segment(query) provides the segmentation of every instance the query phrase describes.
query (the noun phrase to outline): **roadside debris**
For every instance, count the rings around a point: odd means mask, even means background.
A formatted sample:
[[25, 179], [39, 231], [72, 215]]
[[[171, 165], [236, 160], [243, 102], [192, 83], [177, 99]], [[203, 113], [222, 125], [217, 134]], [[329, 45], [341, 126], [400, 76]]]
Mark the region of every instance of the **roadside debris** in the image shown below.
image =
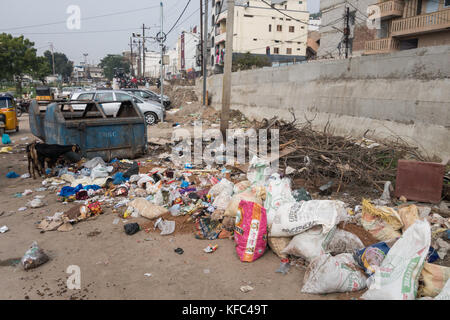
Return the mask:
[[241, 292], [246, 293], [251, 291], [255, 289], [254, 288], [248, 285], [244, 286], [241, 286], [240, 289]]
[[0, 233], [4, 233], [8, 231], [10, 229], [5, 225], [1, 227], [0, 228]]
[[22, 258], [21, 261], [22, 267], [23, 265], [24, 270], [28, 270], [34, 268], [35, 268], [49, 261], [49, 257], [45, 253], [38, 245], [36, 241], [34, 241], [31, 246], [26, 252]]

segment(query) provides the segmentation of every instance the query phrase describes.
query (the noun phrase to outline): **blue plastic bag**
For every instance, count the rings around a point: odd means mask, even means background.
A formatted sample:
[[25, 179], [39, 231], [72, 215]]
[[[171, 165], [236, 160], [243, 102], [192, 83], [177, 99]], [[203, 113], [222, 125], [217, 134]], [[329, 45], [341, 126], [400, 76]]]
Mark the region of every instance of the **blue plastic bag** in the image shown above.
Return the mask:
[[66, 186], [62, 188], [59, 195], [63, 197], [68, 197], [74, 195], [79, 191], [83, 189], [83, 187], [80, 183], [76, 188], [72, 187]]
[[113, 177], [113, 184], [115, 185], [119, 185], [124, 183], [128, 180], [123, 177], [123, 173], [121, 172], [116, 173]]
[[16, 178], [20, 177], [18, 174], [13, 171], [11, 171], [7, 173], [6, 177], [11, 179], [12, 178]]
[[2, 137], [2, 143], [5, 144], [11, 144], [11, 140], [8, 134], [3, 134]]

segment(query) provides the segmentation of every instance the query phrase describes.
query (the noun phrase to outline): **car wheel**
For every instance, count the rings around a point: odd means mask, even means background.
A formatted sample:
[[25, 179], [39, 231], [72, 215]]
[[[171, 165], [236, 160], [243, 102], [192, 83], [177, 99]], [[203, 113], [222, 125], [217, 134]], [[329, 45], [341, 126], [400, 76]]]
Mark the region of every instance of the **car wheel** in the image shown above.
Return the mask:
[[158, 119], [157, 115], [155, 113], [151, 112], [148, 112], [144, 114], [145, 116], [145, 120], [147, 124], [148, 125], [152, 125], [156, 123]]
[[17, 108], [16, 114], [17, 112], [17, 117], [21, 117], [22, 113], [22, 109], [21, 108]]

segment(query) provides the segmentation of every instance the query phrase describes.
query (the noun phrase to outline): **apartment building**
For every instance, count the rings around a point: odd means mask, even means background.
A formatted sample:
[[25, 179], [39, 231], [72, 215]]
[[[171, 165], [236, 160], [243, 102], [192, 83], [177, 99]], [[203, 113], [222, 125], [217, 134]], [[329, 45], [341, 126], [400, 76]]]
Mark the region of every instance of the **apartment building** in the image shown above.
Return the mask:
[[199, 30], [195, 27], [189, 31], [183, 31], [178, 39], [177, 47], [178, 53], [178, 61], [177, 59], [178, 67], [178, 71], [182, 73], [197, 72], [201, 70], [201, 66], [198, 60], [197, 62], [198, 54], [198, 46], [200, 43], [201, 36]]
[[389, 1], [381, 1], [376, 4], [380, 10], [380, 17], [381, 21], [377, 39], [365, 42], [365, 54], [375, 54], [431, 46], [450, 44], [450, 0], [391, 0]]
[[[245, 53], [249, 52], [253, 54], [269, 55], [272, 61], [277, 60], [282, 61], [281, 57], [304, 59], [306, 55], [306, 47], [308, 28], [309, 14], [306, 0], [263, 0], [253, 0], [247, 1], [237, 0], [235, 6], [233, 44], [233, 53]], [[211, 54], [209, 64], [212, 68], [219, 69], [223, 68], [226, 45], [227, 0], [213, 0], [211, 19], [212, 30], [210, 38]], [[303, 23], [295, 20], [305, 21]]]

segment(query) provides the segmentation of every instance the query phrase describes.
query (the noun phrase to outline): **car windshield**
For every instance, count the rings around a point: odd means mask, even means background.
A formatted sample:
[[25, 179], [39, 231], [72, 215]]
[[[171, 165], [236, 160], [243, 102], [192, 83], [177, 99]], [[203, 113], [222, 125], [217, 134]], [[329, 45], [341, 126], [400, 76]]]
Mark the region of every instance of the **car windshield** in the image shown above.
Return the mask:
[[10, 99], [0, 98], [0, 108], [8, 108], [12, 107], [12, 103], [11, 103]]
[[115, 93], [116, 95], [116, 100], [119, 101], [130, 101], [134, 99], [136, 99], [136, 98], [128, 94], [122, 93]]

